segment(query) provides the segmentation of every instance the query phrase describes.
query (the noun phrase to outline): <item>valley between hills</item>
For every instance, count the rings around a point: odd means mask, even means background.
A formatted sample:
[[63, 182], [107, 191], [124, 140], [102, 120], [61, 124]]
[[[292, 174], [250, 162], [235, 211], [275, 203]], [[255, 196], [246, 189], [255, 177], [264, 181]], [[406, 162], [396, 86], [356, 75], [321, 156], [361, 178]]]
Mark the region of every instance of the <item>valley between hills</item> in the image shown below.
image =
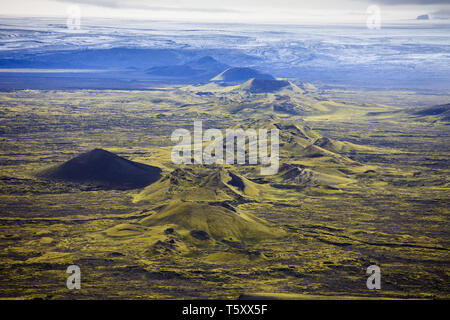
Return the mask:
[[[385, 102], [363, 103], [365, 93], [326, 92], [306, 83], [256, 74], [257, 78], [241, 79], [239, 69], [230, 74], [220, 74], [208, 84], [187, 86], [175, 85], [136, 91], [104, 90], [25, 90], [0, 93], [0, 247], [0, 298], [82, 299], [236, 299], [246, 294], [285, 298], [450, 298], [449, 176], [450, 134], [448, 129], [450, 104], [434, 103], [413, 108], [402, 108]], [[193, 130], [193, 120], [202, 120], [204, 128], [280, 129], [280, 168], [276, 175], [260, 176], [258, 165], [174, 165], [171, 160], [171, 133], [178, 128]], [[70, 291], [66, 287], [66, 267], [72, 263], [81, 267], [83, 289]], [[366, 268], [374, 264], [381, 266], [382, 290], [367, 290]], [[378, 94], [385, 100], [402, 97], [412, 101], [433, 100], [430, 96], [397, 92]]]

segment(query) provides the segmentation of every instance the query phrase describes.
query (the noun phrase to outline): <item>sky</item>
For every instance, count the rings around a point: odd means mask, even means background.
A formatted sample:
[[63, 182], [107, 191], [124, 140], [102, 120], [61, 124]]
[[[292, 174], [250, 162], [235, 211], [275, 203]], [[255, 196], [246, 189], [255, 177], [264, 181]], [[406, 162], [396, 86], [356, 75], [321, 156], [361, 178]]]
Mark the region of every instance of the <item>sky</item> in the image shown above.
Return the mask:
[[407, 20], [414, 20], [418, 15], [429, 14], [431, 19], [440, 18], [450, 18], [450, 0], [306, 0], [278, 0], [274, 1], [256, 0], [114, 0], [0, 0], [0, 16], [9, 16], [66, 17], [74, 12], [74, 7], [81, 12], [81, 18], [86, 17], [162, 20], [178, 20], [182, 21], [215, 22], [268, 23], [292, 23], [296, 24], [309, 23], [361, 23], [366, 21], [368, 15], [367, 10], [370, 5], [377, 5], [383, 21], [399, 22]]

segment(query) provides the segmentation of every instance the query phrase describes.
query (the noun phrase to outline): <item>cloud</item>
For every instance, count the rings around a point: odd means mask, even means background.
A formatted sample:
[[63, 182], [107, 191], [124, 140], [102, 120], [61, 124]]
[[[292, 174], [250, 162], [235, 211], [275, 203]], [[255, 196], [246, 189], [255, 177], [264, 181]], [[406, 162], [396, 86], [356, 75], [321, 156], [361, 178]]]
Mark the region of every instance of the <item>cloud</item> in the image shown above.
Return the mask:
[[374, 2], [379, 4], [390, 5], [437, 5], [450, 4], [450, 0], [372, 0], [369, 2]]
[[435, 19], [450, 19], [450, 9], [443, 9], [431, 13], [432, 17]]
[[193, 12], [214, 13], [220, 12], [227, 13], [233, 13], [244, 12], [246, 11], [224, 8], [200, 7], [188, 7], [179, 5], [177, 6], [158, 6], [146, 4], [145, 1], [133, 0], [135, 1], [123, 0], [54, 0], [58, 2], [63, 2], [82, 5], [82, 4], [91, 5], [99, 7], [109, 8], [114, 9], [136, 9], [140, 10], [163, 11]]

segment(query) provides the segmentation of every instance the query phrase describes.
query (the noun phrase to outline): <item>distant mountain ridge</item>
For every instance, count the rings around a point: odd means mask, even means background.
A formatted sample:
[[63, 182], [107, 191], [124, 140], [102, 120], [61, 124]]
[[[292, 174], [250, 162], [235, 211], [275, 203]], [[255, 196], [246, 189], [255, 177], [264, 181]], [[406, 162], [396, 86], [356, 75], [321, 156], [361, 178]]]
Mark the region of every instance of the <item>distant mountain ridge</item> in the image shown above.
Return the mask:
[[419, 108], [410, 110], [408, 112], [413, 115], [421, 117], [434, 117], [442, 121], [450, 121], [450, 102], [449, 104], [435, 105], [435, 106]]
[[437, 122], [441, 121], [444, 122], [450, 122], [450, 103], [444, 104], [422, 107], [414, 108], [410, 108], [401, 110], [382, 112], [371, 112], [367, 113], [368, 116], [375, 117], [407, 117], [417, 121], [418, 120], [422, 121]]
[[178, 65], [158, 66], [146, 70], [146, 74], [154, 76], [164, 77], [181, 78], [185, 78], [201, 80], [207, 81], [208, 80], [215, 75], [230, 67], [228, 65], [221, 63], [212, 57], [210, 56], [204, 56], [202, 58]]
[[245, 82], [253, 78], [267, 80], [276, 80], [273, 76], [269, 74], [252, 68], [244, 67], [233, 67], [227, 69], [210, 80], [214, 82], [219, 82], [229, 84], [237, 84]]

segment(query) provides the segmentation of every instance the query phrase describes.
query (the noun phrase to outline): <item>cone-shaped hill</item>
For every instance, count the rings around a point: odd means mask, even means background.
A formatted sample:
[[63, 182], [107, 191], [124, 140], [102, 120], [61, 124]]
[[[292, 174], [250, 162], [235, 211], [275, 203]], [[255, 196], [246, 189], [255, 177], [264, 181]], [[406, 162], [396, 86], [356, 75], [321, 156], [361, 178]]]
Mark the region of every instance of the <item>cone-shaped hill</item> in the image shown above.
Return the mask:
[[247, 81], [239, 86], [239, 90], [247, 91], [247, 92], [255, 94], [260, 93], [269, 93], [278, 92], [282, 90], [289, 90], [287, 89], [301, 91], [301, 89], [296, 86], [292, 83], [286, 80], [264, 79], [254, 78]]
[[285, 184], [289, 184], [312, 187], [317, 186], [331, 186], [336, 185], [347, 184], [353, 182], [352, 179], [346, 177], [342, 174], [327, 174], [323, 173], [297, 165], [287, 164], [283, 164], [280, 168], [278, 175], [277, 180]]
[[178, 168], [169, 173], [157, 182], [147, 187], [135, 197], [135, 201], [159, 201], [175, 199], [187, 199], [191, 201], [224, 201], [250, 199], [258, 197], [261, 191], [261, 186], [229, 170], [222, 168], [211, 169], [191, 168]]
[[235, 129], [239, 128], [245, 130], [250, 129], [254, 129], [257, 131], [261, 129], [271, 130], [272, 129], [279, 129], [280, 152], [289, 152], [296, 151], [296, 155], [305, 148], [313, 144], [321, 135], [314, 131], [305, 124], [298, 121], [294, 121], [277, 119], [265, 120], [267, 119], [258, 119], [256, 120], [248, 121], [247, 123], [236, 126]]
[[346, 153], [362, 151], [369, 151], [374, 148], [335, 140], [322, 136], [300, 121], [294, 121], [274, 118], [270, 120], [262, 119], [257, 119], [237, 126], [234, 128], [240, 128], [244, 130], [251, 129], [259, 130], [260, 129], [266, 129], [268, 130], [276, 128], [279, 130], [279, 139], [280, 143], [279, 147], [281, 157], [289, 157], [294, 156], [298, 157], [319, 158], [332, 158], [338, 161], [352, 161], [346, 157]]
[[[251, 118], [255, 113], [269, 115], [275, 115], [284, 114], [302, 116], [317, 114], [329, 113], [329, 109], [321, 104], [321, 102], [312, 97], [305, 94], [305, 91], [292, 82], [287, 80], [263, 79], [253, 78], [239, 85], [231, 86], [226, 87], [228, 91], [228, 97], [236, 98], [223, 107], [229, 112], [235, 114], [247, 115]], [[212, 92], [215, 90], [210, 86], [209, 88], [205, 87], [195, 89]], [[215, 91], [220, 94], [220, 90]]]
[[207, 203], [193, 202], [186, 202], [174, 200], [157, 212], [142, 220], [141, 224], [147, 227], [152, 227], [164, 225], [185, 237], [195, 242], [200, 242], [219, 241], [231, 244], [247, 241], [260, 241], [272, 238], [283, 236], [284, 232], [280, 229], [272, 227], [265, 221], [245, 212], [240, 212], [218, 205], [212, 205]]
[[140, 188], [144, 187], [156, 181], [161, 178], [161, 169], [157, 167], [135, 162], [128, 160], [108, 151], [100, 149], [95, 149], [82, 154], [62, 164], [40, 172], [39, 176], [51, 179], [59, 180], [84, 184], [107, 189], [117, 189], [122, 190]]

